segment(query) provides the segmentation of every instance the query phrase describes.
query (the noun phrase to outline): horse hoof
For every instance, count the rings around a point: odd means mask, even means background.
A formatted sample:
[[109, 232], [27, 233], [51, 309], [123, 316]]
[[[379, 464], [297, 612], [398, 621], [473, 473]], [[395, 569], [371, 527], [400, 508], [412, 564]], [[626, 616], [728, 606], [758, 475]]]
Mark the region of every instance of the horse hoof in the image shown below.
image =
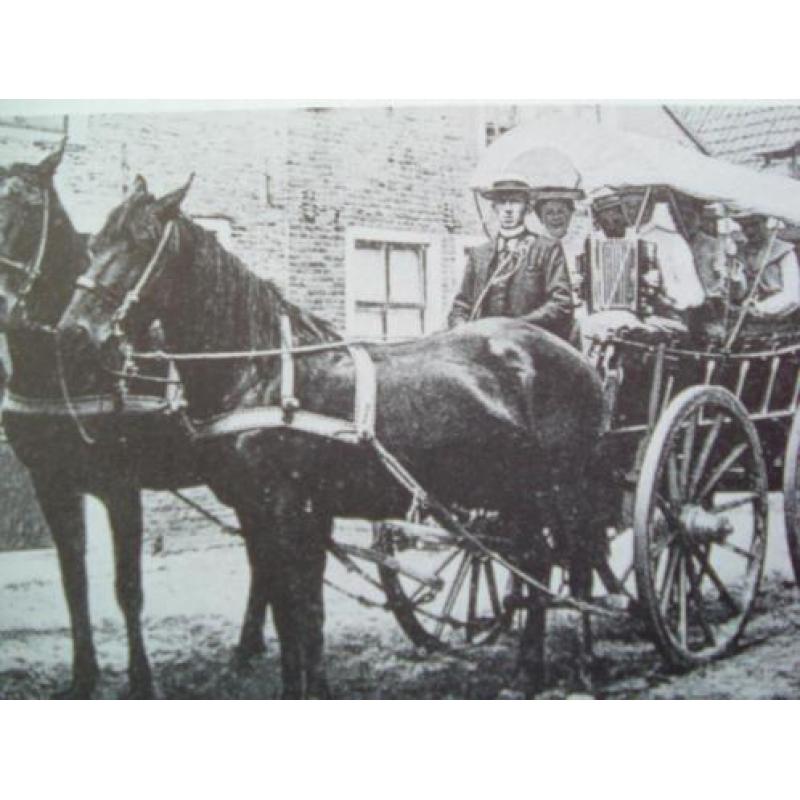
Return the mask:
[[88, 700], [92, 698], [94, 686], [80, 685], [73, 684], [65, 689], [54, 692], [50, 697], [55, 700]]
[[313, 686], [309, 686], [306, 693], [306, 699], [319, 700], [329, 700], [333, 698], [329, 687], [326, 681]]
[[240, 645], [235, 648], [232, 655], [231, 662], [233, 668], [238, 671], [247, 671], [252, 670], [254, 660], [266, 652], [266, 647], [262, 644], [258, 647], [244, 647]]
[[158, 699], [154, 690], [152, 687], [148, 688], [141, 687], [137, 688], [130, 687], [119, 695], [119, 699], [124, 700], [153, 700]]
[[127, 689], [119, 695], [119, 699], [130, 700], [149, 700], [158, 699], [151, 679], [146, 680], [131, 681]]

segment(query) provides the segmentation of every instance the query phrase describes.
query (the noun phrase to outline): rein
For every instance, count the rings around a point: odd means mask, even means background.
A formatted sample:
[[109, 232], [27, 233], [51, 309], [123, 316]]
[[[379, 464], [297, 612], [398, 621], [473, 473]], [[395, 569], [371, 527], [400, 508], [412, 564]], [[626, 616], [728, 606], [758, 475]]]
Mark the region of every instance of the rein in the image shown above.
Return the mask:
[[[286, 354], [298, 355], [344, 349], [354, 346], [363, 346], [375, 344], [375, 340], [363, 339], [345, 339], [336, 341], [305, 345], [301, 345], [288, 348], [283, 347], [255, 350], [182, 353], [171, 353], [159, 350], [142, 352], [130, 352], [130, 357], [136, 360], [157, 361], [192, 362], [210, 360], [245, 360], [253, 358], [264, 358], [279, 357]], [[413, 340], [409, 337], [395, 340], [399, 343]], [[140, 376], [143, 380], [147, 380], [147, 376]]]
[[71, 398], [65, 373], [59, 337], [55, 337], [55, 348], [58, 378], [61, 391], [63, 397], [70, 417], [76, 428], [80, 437], [85, 444], [91, 446], [97, 442], [88, 432], [83, 424]]
[[22, 261], [0, 255], [0, 264], [6, 267], [21, 273], [27, 280], [18, 294], [21, 296], [27, 294], [36, 279], [40, 274], [47, 246], [50, 216], [50, 191], [45, 187], [42, 191], [43, 196], [42, 227], [35, 257], [31, 266]]

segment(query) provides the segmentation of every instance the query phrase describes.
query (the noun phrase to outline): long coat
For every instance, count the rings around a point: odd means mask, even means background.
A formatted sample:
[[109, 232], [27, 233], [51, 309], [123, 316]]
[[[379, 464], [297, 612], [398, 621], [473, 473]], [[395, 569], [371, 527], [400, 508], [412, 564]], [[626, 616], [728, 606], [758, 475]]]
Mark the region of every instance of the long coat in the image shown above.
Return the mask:
[[[454, 300], [448, 319], [450, 327], [469, 320], [492, 316], [502, 316], [522, 318], [566, 339], [570, 336], [573, 324], [573, 305], [569, 277], [563, 249], [558, 241], [527, 232], [519, 238], [511, 263], [502, 263], [498, 267], [497, 243], [491, 241], [470, 251], [461, 287]], [[494, 277], [504, 274], [509, 276], [486, 291], [487, 283]]]

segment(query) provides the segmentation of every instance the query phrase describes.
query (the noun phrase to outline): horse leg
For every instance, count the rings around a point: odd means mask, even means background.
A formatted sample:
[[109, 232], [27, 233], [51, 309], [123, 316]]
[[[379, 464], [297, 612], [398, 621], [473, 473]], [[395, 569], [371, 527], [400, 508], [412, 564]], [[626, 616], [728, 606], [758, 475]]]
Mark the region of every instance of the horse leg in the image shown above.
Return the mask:
[[[546, 627], [549, 596], [529, 585], [524, 588], [528, 596], [523, 600], [525, 611], [525, 621], [520, 639], [515, 684], [528, 697], [534, 696], [543, 690], [546, 684]], [[526, 513], [521, 514], [512, 521], [512, 526], [518, 563], [523, 571], [541, 585], [549, 586], [552, 568], [552, 554], [539, 526], [540, 518], [537, 510], [533, 508]]]
[[[559, 533], [563, 538], [562, 545], [567, 557], [571, 597], [586, 602], [591, 599], [594, 567], [599, 556], [598, 543], [604, 540], [604, 529], [587, 521], [584, 509], [584, 502], [579, 481], [563, 481], [557, 494], [557, 509], [560, 522]], [[592, 623], [590, 613], [582, 611], [580, 615], [580, 628], [577, 638], [575, 665], [575, 688], [582, 691], [591, 690], [593, 682], [591, 675], [594, 663]]]
[[63, 477], [47, 475], [33, 470], [32, 479], [39, 503], [54, 540], [60, 565], [63, 588], [70, 618], [73, 646], [72, 682], [68, 688], [55, 694], [59, 699], [86, 699], [91, 697], [97, 682], [99, 671], [93, 641], [89, 615], [87, 574], [85, 560], [86, 542], [82, 495], [73, 488], [64, 485]]
[[[523, 681], [523, 687], [526, 697], [532, 697], [541, 692], [546, 684], [546, 626], [549, 597], [529, 586], [525, 622], [521, 636], [518, 660], [518, 671]], [[533, 562], [528, 562], [523, 568], [531, 577], [545, 586], [549, 585], [551, 573], [551, 565], [547, 557]]]
[[264, 629], [266, 617], [266, 608], [269, 600], [268, 593], [269, 584], [266, 565], [267, 551], [265, 537], [258, 520], [258, 515], [248, 510], [237, 508], [237, 513], [245, 543], [251, 574], [247, 605], [238, 643], [235, 653], [235, 661], [242, 666], [252, 657], [265, 652]]
[[127, 696], [138, 699], [149, 699], [154, 697], [152, 676], [141, 629], [141, 616], [143, 605], [141, 562], [143, 527], [141, 497], [138, 489], [127, 484], [122, 484], [105, 491], [101, 496], [107, 507], [114, 545], [116, 598], [125, 619], [129, 653], [129, 690]]
[[267, 516], [267, 524], [262, 531], [264, 542], [264, 565], [269, 586], [273, 617], [281, 648], [281, 662], [283, 689], [282, 694], [283, 699], [299, 699], [304, 697], [306, 689], [304, 671], [302, 609], [306, 588], [302, 585], [303, 577], [299, 564], [299, 557], [304, 531], [302, 524], [303, 513], [301, 495], [297, 481], [286, 479], [272, 485], [272, 506]]
[[324, 664], [324, 616], [323, 581], [327, 555], [327, 546], [332, 524], [332, 516], [313, 508], [307, 510], [307, 525], [306, 534], [303, 539], [303, 585], [307, 593], [305, 608], [302, 618], [303, 626], [303, 644], [306, 679], [306, 696], [310, 698], [328, 699], [330, 695]]

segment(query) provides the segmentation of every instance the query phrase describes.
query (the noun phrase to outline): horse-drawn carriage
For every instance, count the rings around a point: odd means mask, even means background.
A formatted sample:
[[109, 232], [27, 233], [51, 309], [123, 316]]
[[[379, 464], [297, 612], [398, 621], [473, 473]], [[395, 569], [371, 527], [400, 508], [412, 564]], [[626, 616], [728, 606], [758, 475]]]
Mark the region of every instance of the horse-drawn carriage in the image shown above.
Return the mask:
[[[605, 589], [617, 607], [623, 598], [644, 613], [655, 641], [670, 663], [685, 666], [706, 661], [731, 650], [742, 631], [755, 601], [766, 552], [769, 492], [782, 492], [788, 551], [796, 577], [800, 581], [800, 411], [800, 332], [794, 319], [775, 322], [773, 329], [749, 334], [745, 306], [726, 309], [725, 324], [712, 336], [697, 332], [648, 335], [640, 330], [616, 330], [592, 342], [588, 353], [603, 383], [605, 407], [594, 482], [594, 524], [607, 528], [609, 547], [593, 560], [595, 608], [603, 613], [610, 605], [596, 593]], [[554, 155], [573, 163], [585, 189], [634, 188], [668, 204], [681, 231], [678, 193], [718, 205], [723, 215], [745, 211], [770, 215], [792, 225], [800, 216], [800, 187], [795, 182], [720, 163], [673, 145], [598, 127], [539, 123], [514, 130], [490, 148], [474, 176], [475, 189], [488, 185], [496, 173], [522, 174], [537, 186], [537, 170]], [[624, 308], [638, 314], [642, 261], [655, 258], [650, 243], [635, 236], [587, 249], [587, 303], [590, 312]], [[480, 627], [474, 618], [474, 581], [461, 620], [452, 620], [453, 599], [467, 578], [455, 570], [441, 606], [437, 631], [443, 631], [444, 617], [469, 640]], [[551, 603], [557, 607], [569, 602], [551, 589]], [[473, 543], [465, 541], [465, 553], [475, 552]], [[494, 596], [490, 577], [487, 597]], [[498, 614], [489, 622], [508, 619]]]
[[[666, 659], [679, 666], [702, 662], [731, 651], [752, 610], [765, 560], [769, 490], [784, 491], [786, 529], [795, 570], [800, 574], [799, 424], [800, 342], [792, 330], [746, 343], [733, 335], [722, 343], [669, 338], [657, 340], [614, 333], [594, 343], [591, 364], [568, 345], [522, 322], [485, 320], [417, 341], [384, 346], [341, 340], [319, 320], [286, 302], [274, 286], [253, 277], [178, 211], [187, 186], [156, 201], [142, 186], [106, 224], [58, 328], [58, 347], [66, 360], [109, 351], [125, 357], [114, 369], [117, 409], [125, 413], [131, 382], [144, 380], [142, 364], [164, 362], [180, 373], [188, 404], [164, 402], [197, 453], [197, 472], [240, 514], [254, 576], [243, 641], [271, 602], [282, 645], [285, 690], [291, 695], [320, 693], [322, 547], [386, 594], [384, 604], [415, 643], [428, 647], [492, 641], [520, 615], [526, 617], [522, 639], [540, 671], [546, 609], [552, 606], [605, 615], [640, 609]], [[474, 183], [511, 166], [521, 172], [556, 148], [574, 163], [586, 187], [632, 185], [685, 194], [794, 221], [800, 219], [800, 187], [635, 137], [587, 129], [518, 128], [489, 148]], [[331, 518], [346, 515], [375, 519], [369, 543], [329, 538]], [[127, 342], [157, 317], [164, 328], [166, 352], [136, 352]], [[78, 414], [68, 381], [59, 374], [65, 418], [83, 431], [99, 413]], [[214, 308], [212, 290], [241, 305], [237, 313]], [[267, 545], [252, 536], [261, 527], [269, 531]]]

